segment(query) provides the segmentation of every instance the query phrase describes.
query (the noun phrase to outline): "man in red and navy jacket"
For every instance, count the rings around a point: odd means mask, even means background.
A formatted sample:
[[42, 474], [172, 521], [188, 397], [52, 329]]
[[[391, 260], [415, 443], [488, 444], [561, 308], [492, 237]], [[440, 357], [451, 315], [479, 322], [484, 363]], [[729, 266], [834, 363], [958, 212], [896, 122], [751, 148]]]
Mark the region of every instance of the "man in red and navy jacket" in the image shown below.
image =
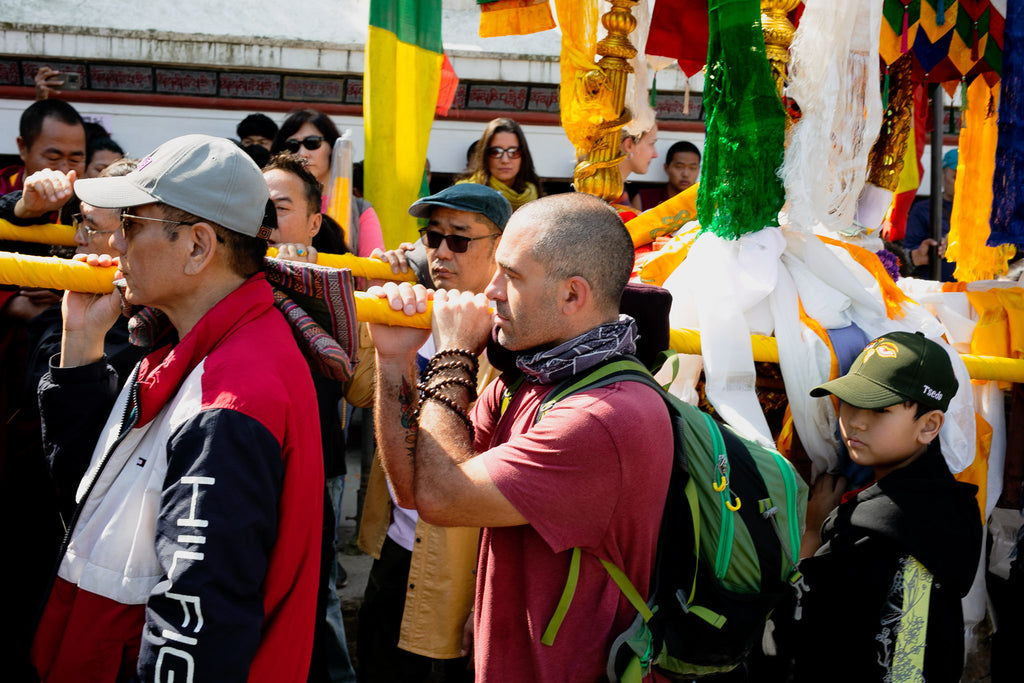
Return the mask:
[[[260, 268], [269, 232], [263, 219], [270, 194], [257, 166], [229, 140], [193, 134], [164, 143], [127, 176], [79, 181], [75, 189], [84, 202], [103, 208], [125, 207], [120, 230], [111, 236], [125, 283], [124, 303], [150, 307], [137, 321], [153, 332], [164, 320], [171, 343], [156, 343], [118, 395], [102, 350], [102, 337], [121, 311], [121, 295], [66, 294], [63, 344], [39, 390], [45, 445], [59, 494], [79, 501], [58, 571], [33, 642], [31, 657], [42, 682], [136, 680], [306, 682], [313, 642], [324, 483], [317, 405], [309, 370]], [[97, 265], [109, 264], [109, 256], [89, 256]]]

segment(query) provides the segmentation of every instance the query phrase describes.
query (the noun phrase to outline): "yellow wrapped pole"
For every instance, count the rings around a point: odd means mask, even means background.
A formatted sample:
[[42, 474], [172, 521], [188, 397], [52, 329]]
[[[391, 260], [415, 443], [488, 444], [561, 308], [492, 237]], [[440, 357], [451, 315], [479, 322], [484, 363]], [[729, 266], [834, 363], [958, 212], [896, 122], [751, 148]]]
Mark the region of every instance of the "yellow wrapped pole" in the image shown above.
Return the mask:
[[[318, 253], [316, 263], [318, 265], [341, 269], [342, 268], [350, 268], [354, 277], [361, 277], [372, 280], [377, 279], [392, 281], [400, 281], [417, 282], [417, 276], [411, 269], [406, 273], [395, 274], [388, 263], [373, 258], [359, 257], [354, 254], [336, 254]], [[270, 247], [267, 252], [268, 257], [275, 258], [278, 252], [276, 248]]]
[[[1024, 384], [1024, 360], [991, 356], [985, 356], [969, 354], [960, 354], [972, 379], [1005, 381]], [[701, 355], [701, 342], [699, 330], [670, 329], [670, 348], [680, 353]], [[751, 342], [754, 361], [763, 362], [778, 363], [778, 352], [775, 338], [761, 335], [751, 335]]]
[[0, 252], [0, 285], [11, 285], [25, 287], [33, 287], [101, 294], [112, 291], [116, 267], [94, 267], [78, 261], [53, 257], [44, 257]]
[[[42, 257], [0, 252], [0, 285], [9, 285], [25, 287], [37, 287], [61, 290], [69, 290], [86, 293], [103, 294], [112, 292], [116, 267], [94, 267], [82, 262], [54, 257]], [[357, 316], [360, 321], [425, 328], [430, 327], [430, 311], [413, 316], [406, 316], [401, 312], [392, 311], [387, 301], [362, 292], [355, 292]], [[363, 261], [380, 263], [385, 266], [391, 275], [389, 266], [373, 259], [357, 259]]]
[[[112, 291], [115, 267], [93, 267], [82, 262], [52, 257], [38, 257], [0, 252], [0, 285], [47, 288], [100, 294]], [[392, 311], [387, 301], [363, 292], [355, 292], [356, 316], [362, 322], [424, 328], [430, 327], [431, 309], [430, 303], [424, 313], [408, 317], [400, 311]], [[1024, 383], [1024, 359], [1017, 359], [966, 354], [961, 355], [972, 379]], [[701, 354], [700, 331], [684, 329], [672, 329], [670, 333], [670, 348], [680, 353]], [[751, 335], [751, 341], [754, 361], [778, 363], [778, 353], [775, 338], [761, 335]]]
[[[338, 268], [350, 268], [353, 276], [374, 279], [415, 282], [417, 278], [412, 271], [402, 274], [394, 274], [387, 263], [374, 259], [359, 257], [353, 254], [340, 254], [318, 253], [317, 265]], [[63, 246], [76, 246], [73, 227], [56, 224], [49, 224], [26, 227], [16, 226], [7, 221], [0, 219], [0, 240], [8, 240], [49, 244]], [[276, 257], [277, 249], [272, 247], [267, 250], [267, 256]]]
[[5, 240], [40, 243], [62, 246], [77, 246], [74, 240], [75, 230], [73, 226], [54, 224], [46, 224], [30, 226], [18, 226], [6, 220], [0, 219], [0, 240]]

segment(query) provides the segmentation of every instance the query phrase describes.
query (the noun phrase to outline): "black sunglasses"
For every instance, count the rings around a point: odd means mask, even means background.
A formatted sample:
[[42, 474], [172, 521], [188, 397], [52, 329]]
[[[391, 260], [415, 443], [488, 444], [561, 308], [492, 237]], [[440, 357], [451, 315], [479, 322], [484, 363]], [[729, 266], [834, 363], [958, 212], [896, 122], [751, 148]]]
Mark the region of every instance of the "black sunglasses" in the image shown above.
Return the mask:
[[289, 153], [296, 154], [302, 146], [311, 151], [319, 149], [325, 140], [324, 136], [309, 136], [301, 140], [292, 138], [284, 141], [284, 147]]
[[516, 146], [505, 148], [494, 146], [486, 148], [486, 154], [489, 158], [496, 159], [500, 158], [507, 153], [508, 159], [516, 159], [520, 157], [522, 153], [521, 148]]
[[462, 253], [466, 252], [471, 241], [492, 237], [497, 237], [502, 233], [495, 233], [474, 237], [469, 237], [453, 234], [446, 234], [424, 228], [419, 230], [423, 240], [427, 247], [431, 249], [435, 249], [439, 248], [442, 242], [446, 243], [449, 250], [455, 253]]

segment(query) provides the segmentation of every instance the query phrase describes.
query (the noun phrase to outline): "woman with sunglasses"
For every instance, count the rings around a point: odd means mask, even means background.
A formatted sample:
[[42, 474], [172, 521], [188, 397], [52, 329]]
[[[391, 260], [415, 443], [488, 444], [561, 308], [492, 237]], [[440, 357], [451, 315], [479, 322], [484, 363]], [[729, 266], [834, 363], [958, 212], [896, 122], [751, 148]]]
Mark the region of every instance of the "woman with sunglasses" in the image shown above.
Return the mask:
[[514, 120], [507, 118], [496, 118], [490, 122], [473, 150], [466, 173], [455, 181], [487, 185], [502, 193], [511, 204], [514, 210], [526, 203], [544, 195], [542, 187], [533, 165], [532, 158], [522, 129]]
[[[272, 144], [271, 151], [273, 155], [285, 151], [300, 157], [321, 186], [321, 190], [325, 192], [321, 212], [326, 212], [328, 198], [326, 194], [331, 171], [332, 149], [340, 134], [334, 122], [324, 113], [314, 109], [301, 109], [291, 112], [282, 124]], [[384, 246], [380, 222], [371, 204], [363, 198], [353, 196], [351, 203], [350, 233], [345, 237], [350, 251], [362, 257], [369, 256], [373, 250]]]

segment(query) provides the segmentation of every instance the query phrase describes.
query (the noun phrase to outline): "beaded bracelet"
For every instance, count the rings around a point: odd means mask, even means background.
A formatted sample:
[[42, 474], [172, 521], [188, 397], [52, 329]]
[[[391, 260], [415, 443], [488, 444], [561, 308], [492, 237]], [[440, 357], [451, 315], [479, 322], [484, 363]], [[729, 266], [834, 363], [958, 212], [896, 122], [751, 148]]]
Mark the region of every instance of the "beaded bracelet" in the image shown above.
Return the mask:
[[462, 356], [470, 359], [473, 361], [477, 361], [477, 355], [467, 349], [452, 348], [454, 349], [443, 349], [438, 351], [434, 354], [434, 358], [446, 355], [453, 355]]
[[435, 353], [428, 363], [428, 369], [436, 362], [442, 365], [440, 358], [446, 356], [460, 356], [469, 360], [471, 369], [471, 374], [475, 375], [479, 367], [479, 363], [477, 355], [466, 349], [457, 349], [443, 349]]
[[455, 360], [435, 363], [433, 358], [428, 364], [422, 376], [422, 383], [425, 383], [436, 376], [445, 371], [459, 369], [464, 370], [471, 378], [475, 377], [477, 373], [476, 369], [459, 360]]
[[475, 441], [475, 429], [467, 412], [457, 402], [446, 395], [429, 388], [425, 388], [421, 390], [420, 409], [426, 400], [436, 400], [447, 407], [462, 419], [470, 433], [470, 442]]
[[464, 387], [467, 391], [469, 401], [472, 402], [476, 400], [476, 385], [470, 378], [456, 377], [448, 377], [432, 383], [428, 386], [425, 381], [418, 383], [417, 388], [422, 392], [436, 392], [447, 386], [452, 386], [456, 385]]

